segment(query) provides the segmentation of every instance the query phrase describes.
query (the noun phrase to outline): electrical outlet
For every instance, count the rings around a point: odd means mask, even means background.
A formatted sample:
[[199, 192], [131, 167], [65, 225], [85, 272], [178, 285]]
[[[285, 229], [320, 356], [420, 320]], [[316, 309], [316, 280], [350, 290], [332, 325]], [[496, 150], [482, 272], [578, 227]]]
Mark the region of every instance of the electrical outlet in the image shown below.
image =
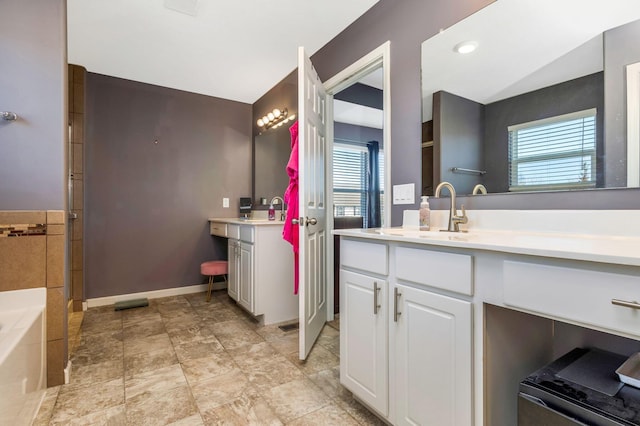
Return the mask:
[[229, 208], [229, 198], [225, 198], [227, 197], [223, 198], [223, 208]]

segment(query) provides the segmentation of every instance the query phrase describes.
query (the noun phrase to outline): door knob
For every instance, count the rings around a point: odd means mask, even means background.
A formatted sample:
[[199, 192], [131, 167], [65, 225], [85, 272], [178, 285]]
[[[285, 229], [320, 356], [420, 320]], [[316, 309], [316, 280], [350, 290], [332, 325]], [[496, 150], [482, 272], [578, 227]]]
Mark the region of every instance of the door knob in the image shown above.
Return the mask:
[[315, 218], [307, 218], [306, 221], [306, 225], [316, 225], [317, 223], [317, 219]]
[[292, 224], [294, 225], [298, 225], [300, 223], [298, 219], [297, 218], [293, 218], [291, 221]]

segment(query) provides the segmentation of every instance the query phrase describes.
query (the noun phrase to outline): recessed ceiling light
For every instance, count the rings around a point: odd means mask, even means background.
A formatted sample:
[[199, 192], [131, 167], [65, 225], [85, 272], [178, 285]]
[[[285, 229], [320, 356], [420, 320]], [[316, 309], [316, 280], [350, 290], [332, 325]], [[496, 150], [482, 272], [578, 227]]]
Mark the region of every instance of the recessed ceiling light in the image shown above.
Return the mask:
[[454, 51], [461, 54], [467, 54], [473, 52], [478, 47], [478, 43], [474, 41], [466, 41], [459, 43], [454, 47]]

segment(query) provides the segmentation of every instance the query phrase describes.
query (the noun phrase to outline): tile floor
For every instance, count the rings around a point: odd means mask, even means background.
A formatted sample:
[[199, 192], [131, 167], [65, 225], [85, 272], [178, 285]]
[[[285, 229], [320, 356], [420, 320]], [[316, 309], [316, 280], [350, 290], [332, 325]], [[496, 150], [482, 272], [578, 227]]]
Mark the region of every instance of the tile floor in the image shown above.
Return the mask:
[[210, 303], [206, 302], [204, 293], [150, 300], [150, 306], [115, 312], [112, 306], [88, 309], [85, 313], [72, 356], [72, 371], [70, 384], [49, 389], [34, 425], [166, 425], [373, 425], [384, 424], [354, 399], [339, 383], [339, 322], [326, 325], [306, 362], [298, 361], [298, 330], [283, 332], [276, 326], [260, 326], [223, 292], [215, 292]]

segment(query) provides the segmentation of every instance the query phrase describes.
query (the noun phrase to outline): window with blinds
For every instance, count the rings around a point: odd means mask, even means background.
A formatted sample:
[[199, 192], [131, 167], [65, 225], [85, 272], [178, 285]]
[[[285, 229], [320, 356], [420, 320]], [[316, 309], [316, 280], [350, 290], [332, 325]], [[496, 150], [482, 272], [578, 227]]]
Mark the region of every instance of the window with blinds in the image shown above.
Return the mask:
[[509, 137], [509, 191], [524, 191], [544, 189], [563, 189], [595, 187], [596, 179], [596, 108], [578, 112], [508, 127]]
[[[364, 216], [364, 227], [367, 227], [366, 202], [367, 169], [368, 165], [368, 153], [366, 148], [356, 145], [336, 144], [333, 152], [333, 194], [334, 216]], [[381, 149], [379, 156], [380, 190], [381, 195], [380, 206], [383, 211], [384, 155]]]

